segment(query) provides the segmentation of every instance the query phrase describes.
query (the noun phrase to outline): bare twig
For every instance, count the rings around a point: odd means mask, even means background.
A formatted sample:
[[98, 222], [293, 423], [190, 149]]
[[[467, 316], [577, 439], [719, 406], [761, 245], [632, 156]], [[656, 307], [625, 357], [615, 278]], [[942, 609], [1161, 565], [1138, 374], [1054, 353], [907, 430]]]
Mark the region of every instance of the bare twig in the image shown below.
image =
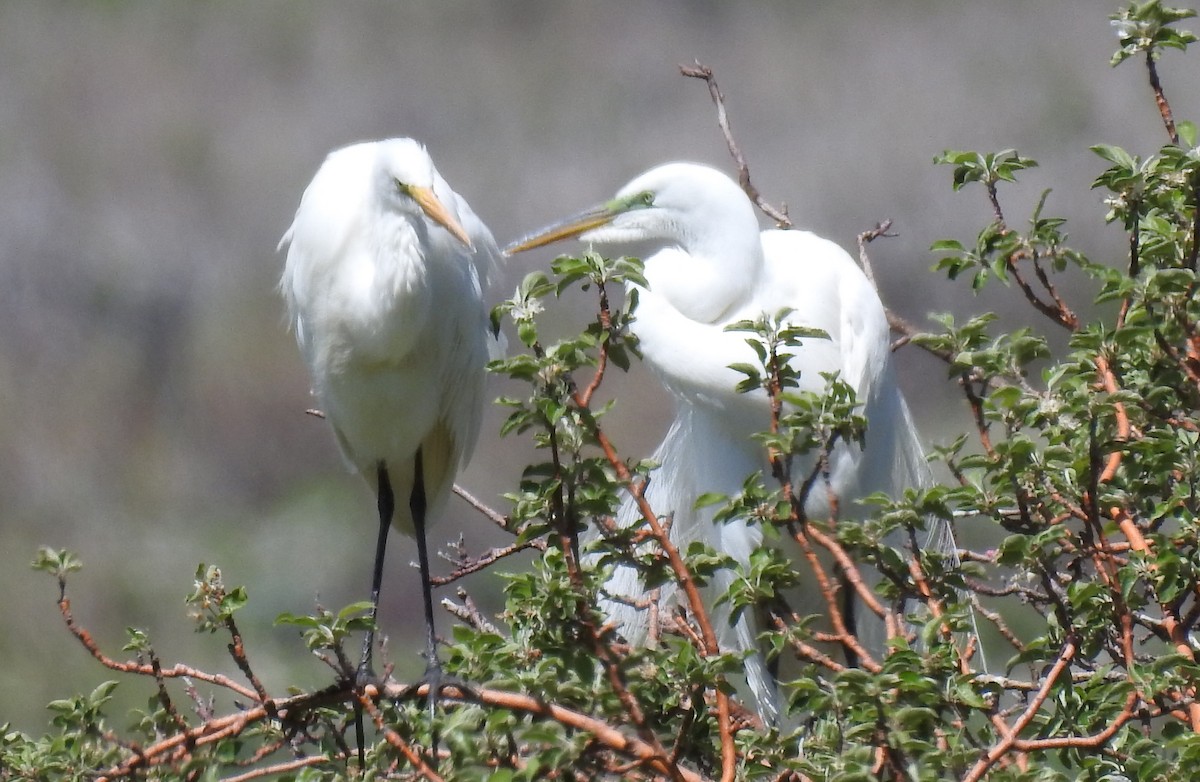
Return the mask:
[[1053, 322], [1072, 332], [1077, 331], [1079, 327], [1078, 317], [1065, 303], [1057, 293], [1056, 289], [1051, 285], [1041, 269], [1035, 265], [1035, 274], [1039, 274], [1040, 281], [1047, 289], [1054, 303], [1049, 303], [1042, 298], [1028, 281], [1017, 262], [1023, 259], [1032, 258], [1033, 254], [1028, 250], [1019, 250], [1006, 258], [1006, 267], [1009, 274], [1030, 304]]
[[461, 605], [454, 602], [448, 598], [443, 599], [441, 603], [446, 610], [467, 624], [481, 632], [500, 635], [498, 628], [485, 617], [466, 591], [461, 587], [456, 590], [457, 597], [462, 601]]
[[263, 767], [236, 776], [224, 778], [223, 782], [249, 782], [249, 780], [259, 779], [276, 776], [287, 772], [294, 771], [311, 766], [329, 763], [331, 758], [322, 755], [299, 758]]
[[879, 289], [874, 276], [873, 270], [866, 247], [871, 242], [882, 237], [894, 237], [898, 235], [889, 232], [892, 225], [892, 219], [886, 219], [876, 224], [873, 229], [859, 233], [857, 237], [857, 244], [859, 252], [859, 261], [864, 273], [874, 288]]
[[[867, 250], [867, 244], [881, 237], [894, 237], [899, 235], [891, 232], [892, 220], [886, 219], [876, 224], [874, 228], [857, 235], [860, 265], [868, 280], [878, 293], [878, 287]], [[884, 308], [890, 329], [901, 335], [890, 345], [893, 352], [908, 343], [921, 331], [915, 325], [886, 306]], [[950, 351], [942, 350], [926, 345], [919, 345], [923, 349], [947, 363], [953, 361], [953, 355]]]
[[717, 118], [728, 148], [738, 168], [740, 185], [754, 204], [781, 227], [792, 227], [792, 223], [787, 214], [786, 205], [778, 209], [765, 202], [750, 180], [749, 168], [733, 136], [723, 97], [717, 84], [712, 70], [703, 65], [697, 59], [692, 66], [680, 65], [679, 70], [682, 75], [703, 80], [707, 84], [711, 98], [717, 110]]
[[262, 683], [252, 669], [246, 654], [242, 636], [232, 616], [228, 615], [224, 619], [224, 624], [231, 637], [231, 641], [227, 648], [235, 663], [254, 689], [260, 702], [269, 705], [271, 701]]
[[453, 484], [453, 492], [466, 501], [474, 508], [502, 529], [508, 531], [509, 529], [510, 519], [492, 508], [474, 496], [459, 484]]
[[543, 552], [546, 548], [546, 543], [544, 539], [537, 538], [500, 547], [494, 547], [486, 552], [475, 557], [461, 556], [454, 561], [455, 568], [451, 573], [444, 576], [430, 576], [430, 585], [441, 586], [456, 581], [468, 575], [481, 571], [496, 562], [507, 557], [529, 549], [536, 549]]

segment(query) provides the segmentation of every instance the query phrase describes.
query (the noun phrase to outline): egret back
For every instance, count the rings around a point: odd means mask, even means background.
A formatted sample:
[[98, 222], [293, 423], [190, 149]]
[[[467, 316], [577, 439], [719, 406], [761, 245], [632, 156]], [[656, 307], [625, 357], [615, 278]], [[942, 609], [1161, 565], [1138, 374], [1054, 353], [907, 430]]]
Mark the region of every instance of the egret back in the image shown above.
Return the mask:
[[[756, 471], [770, 476], [765, 450], [751, 435], [769, 429], [770, 413], [765, 391], [737, 394], [733, 389], [744, 376], [729, 365], [758, 362], [743, 333], [724, 330], [729, 323], [790, 310], [789, 323], [825, 331], [829, 339], [805, 338], [790, 360], [799, 373], [798, 390], [824, 393], [828, 383], [821, 373], [835, 373], [853, 388], [867, 422], [865, 449], [853, 443], [837, 442], [830, 456], [829, 485], [812, 490], [805, 510], [812, 519], [832, 517], [831, 495], [837, 499], [837, 518], [851, 520], [870, 512], [857, 501], [875, 491], [897, 496], [906, 488], [928, 485], [931, 478], [916, 428], [896, 380], [885, 311], [876, 291], [851, 257], [835, 244], [805, 231], [763, 231], [763, 270], [752, 298], [713, 323], [693, 320], [674, 307], [666, 295], [639, 288], [640, 303], [633, 328], [639, 338], [643, 356], [676, 400], [676, 419], [652, 458], [662, 466], [651, 477], [647, 498], [657, 513], [672, 516], [672, 542], [684, 549], [692, 540], [702, 540], [745, 566], [762, 533], [742, 522], [714, 525], [711, 511], [694, 508], [695, 499], [706, 491], [737, 495], [746, 477]], [[757, 624], [748, 611], [731, 624], [728, 607], [715, 607], [712, 613], [722, 648], [747, 652], [747, 682], [758, 710], [765, 719], [773, 720], [778, 711], [773, 683], [758, 653]], [[633, 643], [645, 639], [649, 613], [611, 600], [604, 607]], [[606, 587], [615, 594], [638, 598], [644, 590], [633, 568], [618, 568]], [[948, 526], [934, 520], [928, 543], [942, 550], [954, 544]], [[863, 622], [869, 649], [882, 650], [884, 626]], [[724, 570], [711, 584], [709, 605], [732, 584], [733, 572]], [[794, 460], [793, 476], [808, 476], [816, 457]], [[618, 519], [623, 524], [636, 523], [637, 509], [627, 502]], [[663, 588], [659, 599], [665, 603], [678, 599], [673, 588]]]

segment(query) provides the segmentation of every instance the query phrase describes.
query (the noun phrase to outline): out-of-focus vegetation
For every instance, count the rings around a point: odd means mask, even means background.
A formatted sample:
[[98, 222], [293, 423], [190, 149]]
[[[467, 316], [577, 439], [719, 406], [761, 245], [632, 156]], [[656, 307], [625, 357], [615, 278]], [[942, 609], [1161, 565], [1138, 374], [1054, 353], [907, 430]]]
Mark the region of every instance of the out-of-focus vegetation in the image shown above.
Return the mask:
[[[79, 550], [90, 566], [73, 581], [76, 615], [110, 648], [120, 648], [126, 624], [148, 628], [162, 657], [203, 666], [223, 650], [198, 648], [179, 608], [198, 562], [216, 562], [254, 598], [238, 619], [271, 686], [324, 682], [324, 668], [296, 660], [293, 632], [270, 627], [277, 613], [345, 604], [365, 593], [372, 527], [369, 494], [341, 466], [323, 423], [304, 415], [306, 382], [274, 290], [281, 262], [273, 250], [310, 175], [328, 149], [358, 138], [410, 135], [426, 141], [449, 179], [504, 241], [666, 159], [688, 158], [728, 165], [703, 88], [678, 76], [675, 65], [698, 58], [719, 71], [760, 191], [788, 203], [795, 222], [849, 246], [858, 232], [891, 217], [901, 236], [872, 248], [885, 302], [920, 323], [929, 310], [974, 311], [974, 304], [923, 274], [931, 242], [985, 212], [976, 201], [954, 200], [928, 159], [943, 149], [1017, 148], [1043, 162], [1012, 195], [1011, 214], [1027, 214], [1044, 186], [1090, 258], [1118, 265], [1128, 252], [1120, 227], [1104, 228], [1089, 145], [1103, 141], [1133, 150], [1160, 131], [1146, 91], [1143, 71], [1105, 68], [1115, 40], [1093, 2], [827, 4], [823, 3], [478, 3], [356, 4], [61, 3], [29, 1], [0, 3], [0, 403], [0, 595], [0, 722], [39, 732], [46, 702], [94, 687], [95, 668], [63, 634], [47, 581], [26, 567], [39, 543]], [[611, 391], [623, 400], [608, 422], [628, 449], [649, 448], [662, 431], [665, 403], [646, 372], [636, 371]], [[492, 413], [465, 484], [487, 498], [513, 484], [525, 457], [495, 436], [500, 414]], [[900, 361], [926, 437], [961, 428], [942, 407], [969, 416], [949, 395], [925, 389], [935, 360], [908, 348]], [[402, 548], [392, 560], [381, 623], [401, 649], [418, 613]], [[1181, 78], [1173, 102], [1179, 116], [1197, 116], [1195, 81]], [[471, 513], [456, 505], [432, 540], [451, 540]], [[500, 294], [528, 269], [512, 268]]]

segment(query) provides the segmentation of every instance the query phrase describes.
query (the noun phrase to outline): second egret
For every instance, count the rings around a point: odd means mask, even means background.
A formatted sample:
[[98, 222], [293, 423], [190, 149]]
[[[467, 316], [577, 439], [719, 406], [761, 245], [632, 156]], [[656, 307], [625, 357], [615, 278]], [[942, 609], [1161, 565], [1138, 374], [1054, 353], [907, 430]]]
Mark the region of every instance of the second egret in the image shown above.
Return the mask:
[[[850, 256], [837, 245], [806, 231], [759, 230], [754, 207], [736, 183], [718, 170], [694, 163], [670, 163], [645, 172], [620, 189], [613, 199], [512, 244], [506, 251], [519, 252], [571, 237], [620, 252], [636, 243], [651, 250], [643, 262], [648, 288], [637, 288], [639, 303], [632, 326], [646, 360], [675, 399], [675, 418], [652, 459], [661, 465], [652, 476], [645, 496], [659, 515], [672, 515], [671, 538], [681, 548], [700, 540], [744, 565], [762, 541], [762, 531], [740, 520], [720, 525], [713, 522], [713, 510], [694, 507], [701, 493], [739, 494], [746, 477], [758, 470], [770, 475], [765, 449], [751, 435], [769, 427], [769, 407], [766, 392], [738, 393], [734, 389], [744, 377], [730, 365], [758, 363], [743, 334], [725, 331], [726, 325], [790, 309], [789, 324], [823, 330], [830, 339], [806, 339], [790, 358], [802, 391], [824, 392], [827, 383], [822, 373], [835, 373], [853, 388], [867, 422], [866, 448], [840, 440], [829, 455], [829, 492], [812, 491], [806, 509], [812, 518], [829, 518], [831, 494], [836, 497], [843, 517], [854, 514], [857, 500], [878, 490], [896, 496], [906, 487], [925, 485], [931, 478], [911, 415], [896, 380], [886, 313], [876, 291]], [[727, 607], [714, 611], [722, 649], [747, 652], [747, 681], [758, 710], [770, 722], [779, 711], [773, 681], [758, 653], [757, 630], [748, 611], [731, 624]], [[606, 601], [604, 608], [631, 643], [645, 640], [650, 612], [633, 607], [645, 590], [636, 569], [619, 565], [605, 589], [619, 599]], [[728, 590], [734, 575], [722, 570], [714, 585], [714, 596]], [[637, 523], [638, 512], [628, 501], [619, 514], [621, 524]], [[948, 527], [931, 531], [930, 541], [954, 543]], [[796, 462], [794, 474], [805, 475], [812, 465]], [[669, 588], [660, 589], [660, 603], [674, 598]]]

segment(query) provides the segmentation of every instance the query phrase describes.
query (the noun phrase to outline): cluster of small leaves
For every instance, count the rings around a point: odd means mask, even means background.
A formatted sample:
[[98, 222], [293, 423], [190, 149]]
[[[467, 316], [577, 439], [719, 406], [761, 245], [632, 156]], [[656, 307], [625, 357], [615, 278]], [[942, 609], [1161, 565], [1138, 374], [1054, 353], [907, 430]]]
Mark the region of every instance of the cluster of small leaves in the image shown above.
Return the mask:
[[78, 571], [82, 566], [80, 560], [71, 552], [67, 550], [58, 550], [48, 547], [41, 547], [38, 552], [32, 564], [33, 569], [53, 574], [60, 582], [64, 580], [68, 574]]
[[369, 616], [371, 605], [367, 600], [348, 605], [335, 613], [323, 607], [318, 606], [315, 612], [309, 615], [299, 615], [288, 612], [279, 615], [274, 622], [279, 625], [299, 628], [306, 647], [316, 654], [332, 653], [336, 655], [353, 634], [366, 632], [370, 629], [371, 621]]
[[[637, 287], [647, 285], [636, 258], [607, 259], [590, 252], [578, 257], [561, 257], [552, 262], [550, 275], [535, 271], [525, 277], [512, 298], [495, 308], [494, 323], [510, 318], [526, 351], [492, 363], [491, 370], [529, 385], [528, 397], [501, 399], [512, 410], [502, 433], [528, 433], [549, 458], [525, 468], [519, 491], [505, 496], [513, 504], [509, 522], [520, 540], [542, 535], [550, 544], [530, 572], [505, 576], [506, 607], [501, 616], [505, 630], [457, 627], [448, 666], [456, 675], [497, 688], [522, 692], [623, 725], [631, 722], [630, 703], [643, 704], [651, 711], [643, 728], [668, 739], [681, 749], [694, 744], [697, 758], [716, 751], [715, 729], [703, 694], [736, 670], [738, 659], [729, 655], [703, 657], [691, 640], [669, 635], [656, 648], [625, 649], [596, 610], [604, 581], [617, 563], [637, 566], [650, 586], [671, 580], [661, 549], [645, 543], [642, 523], [620, 528], [613, 519], [626, 491], [615, 474], [611, 456], [602, 449], [600, 419], [612, 404], [594, 407], [589, 402], [606, 362], [625, 370], [637, 346], [627, 327], [637, 306]], [[581, 778], [611, 773], [612, 751], [556, 726], [541, 725], [518, 715], [493, 714], [487, 720], [503, 727], [508, 740], [480, 750], [492, 761], [530, 780], [569, 766]], [[599, 298], [599, 314], [580, 334], [544, 343], [536, 316], [542, 312], [542, 299], [571, 289], [594, 290]], [[683, 558], [699, 583], [729, 559], [696, 545]], [[607, 292], [612, 284], [626, 285], [625, 308], [610, 307]], [[642, 477], [653, 465], [633, 464], [630, 475]], [[582, 390], [576, 378], [590, 370], [594, 379]], [[581, 533], [592, 543], [581, 547]]]
[[197, 632], [214, 632], [226, 629], [228, 621], [232, 618], [235, 612], [244, 607], [247, 597], [244, 587], [239, 586], [230, 590], [226, 588], [219, 568], [201, 563], [197, 568], [194, 583], [194, 590], [186, 599], [192, 617], [197, 623]]
[[[878, 774], [881, 748], [886, 748], [887, 763], [920, 768], [924, 779], [961, 775], [978, 748], [952, 727], [985, 712], [990, 704], [960, 667], [960, 653], [954, 639], [972, 628], [970, 606], [960, 597], [966, 586], [957, 558], [950, 552], [916, 543], [928, 517], [950, 514], [935, 490], [899, 501], [872, 497], [881, 509], [869, 520], [837, 524], [835, 504], [822, 494], [836, 444], [860, 448], [870, 431], [853, 389], [835, 375], [822, 375], [822, 391], [804, 390], [819, 385], [804, 376], [802, 339], [828, 339], [824, 333], [791, 325], [788, 311], [729, 326], [730, 330], [746, 332], [759, 364], [733, 366], [747, 377], [738, 388], [742, 393], [769, 393], [773, 406], [771, 431], [757, 435], [772, 458], [774, 486], [769, 488], [760, 475], [749, 476], [736, 498], [705, 494], [700, 503], [726, 503], [715, 513], [717, 522], [742, 520], [761, 525], [772, 545], [755, 550], [728, 594], [735, 619], [742, 611], [767, 608], [783, 621], [781, 631], [763, 634], [771, 657], [800, 664], [779, 680], [787, 697], [788, 720], [802, 720], [802, 726], [774, 735], [739, 735], [748, 770], [756, 765], [817, 778], [868, 778]], [[821, 612], [798, 616], [788, 602], [799, 588], [813, 591], [812, 574], [799, 560], [789, 561], [778, 546], [782, 530], [799, 539], [818, 532], [855, 555], [860, 574], [882, 580], [878, 591], [898, 604], [924, 605], [907, 561], [915, 554], [940, 606], [937, 616], [925, 610], [908, 617], [922, 645], [919, 654], [899, 638], [878, 671], [831, 663], [819, 653], [790, 654], [793, 643], [812, 650], [829, 637], [829, 617]]]
[[1164, 49], [1186, 50], [1187, 46], [1198, 39], [1193, 33], [1171, 26], [1178, 22], [1195, 16], [1196, 12], [1190, 9], [1167, 7], [1157, 0], [1147, 0], [1143, 2], [1135, 2], [1112, 16], [1112, 23], [1118, 34], [1120, 47], [1110, 60], [1114, 66], [1131, 57], [1142, 55], [1156, 60]]
[[1050, 191], [1044, 191], [1030, 220], [1028, 230], [1024, 232], [1013, 231], [1006, 222], [1000, 209], [996, 183], [1000, 181], [1014, 181], [1013, 172], [1036, 165], [1031, 159], [1018, 158], [1010, 165], [996, 164], [993, 169], [978, 169], [978, 160], [987, 160], [991, 157], [965, 152], [946, 152], [935, 161], [954, 165], [955, 180], [984, 182], [993, 201], [994, 219], [980, 231], [973, 246], [968, 247], [956, 239], [944, 239], [933, 243], [932, 250], [941, 255], [934, 269], [945, 272], [952, 281], [967, 272], [971, 273], [971, 287], [978, 293], [992, 278], [1008, 284], [1018, 262], [1028, 262], [1040, 280], [1048, 272], [1062, 272], [1069, 266], [1083, 266], [1088, 260], [1067, 245], [1062, 229], [1065, 219], [1058, 217], [1045, 217], [1042, 212]]
[[[511, 319], [526, 350], [493, 362], [490, 370], [530, 386], [526, 398], [502, 397], [498, 403], [512, 410], [501, 428], [502, 435], [532, 432], [536, 446], [550, 453], [548, 460], [527, 466], [521, 480], [520, 491], [505, 496], [512, 502], [522, 539], [543, 535], [556, 520], [570, 525], [576, 531], [585, 516], [612, 516], [616, 503], [611, 466], [595, 448], [599, 421], [612, 405], [595, 408], [580, 403], [574, 378], [578, 371], [597, 368], [601, 349], [614, 365], [627, 369], [634, 345], [626, 330], [629, 313], [607, 307], [578, 334], [543, 345], [535, 317], [543, 311], [543, 298], [560, 295], [572, 285], [596, 286], [607, 302], [607, 285], [629, 282], [644, 283], [639, 262], [630, 258], [606, 259], [590, 252], [581, 258], [559, 257], [552, 265], [553, 279], [541, 271], [529, 273], [519, 285], [513, 297], [497, 306], [492, 315], [495, 325], [506, 317]], [[558, 518], [569, 511], [571, 519]]]
[[53, 701], [47, 706], [53, 715], [51, 719], [52, 732], [38, 740], [12, 729], [7, 725], [0, 725], [0, 780], [82, 779], [93, 770], [114, 764], [122, 754], [122, 748], [112, 740], [104, 708], [110, 700], [117, 683], [113, 681], [104, 681], [88, 694]]
[[996, 152], [986, 153], [967, 151], [947, 150], [934, 158], [936, 164], [954, 165], [953, 188], [957, 191], [970, 182], [981, 182], [991, 191], [999, 181], [1016, 182], [1015, 174], [1019, 171], [1037, 166], [1036, 160], [1022, 157], [1013, 148]]
[[[829, 340], [829, 335], [820, 329], [798, 325], [788, 309], [772, 315], [736, 322], [726, 327], [727, 331], [748, 333], [746, 340], [758, 359], [757, 364], [739, 363], [731, 365], [732, 369], [747, 376], [734, 389], [741, 394], [766, 393], [772, 401], [774, 422], [771, 430], [755, 435], [768, 453], [779, 455], [783, 471], [776, 478], [791, 480], [791, 466], [796, 457], [804, 457], [812, 472], [801, 480], [814, 481], [838, 441], [862, 446], [867, 424], [853, 389], [835, 374], [821, 373], [822, 385], [810, 380], [801, 388], [804, 340]], [[727, 519], [753, 509], [743, 500], [740, 507], [726, 508], [717, 518]], [[805, 505], [806, 495], [799, 496], [800, 505]], [[706, 504], [714, 499], [706, 496], [701, 501]], [[820, 386], [820, 391], [809, 390]]]

